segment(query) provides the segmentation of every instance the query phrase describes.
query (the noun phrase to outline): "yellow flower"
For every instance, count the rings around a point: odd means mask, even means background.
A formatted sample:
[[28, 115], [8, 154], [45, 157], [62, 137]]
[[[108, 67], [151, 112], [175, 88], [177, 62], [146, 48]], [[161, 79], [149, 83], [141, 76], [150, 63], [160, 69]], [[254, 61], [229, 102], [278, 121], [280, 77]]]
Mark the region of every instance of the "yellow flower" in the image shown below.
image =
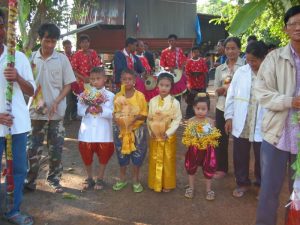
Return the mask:
[[198, 124], [198, 126], [196, 126], [196, 132], [198, 133], [202, 133], [203, 132], [203, 128], [201, 124]]

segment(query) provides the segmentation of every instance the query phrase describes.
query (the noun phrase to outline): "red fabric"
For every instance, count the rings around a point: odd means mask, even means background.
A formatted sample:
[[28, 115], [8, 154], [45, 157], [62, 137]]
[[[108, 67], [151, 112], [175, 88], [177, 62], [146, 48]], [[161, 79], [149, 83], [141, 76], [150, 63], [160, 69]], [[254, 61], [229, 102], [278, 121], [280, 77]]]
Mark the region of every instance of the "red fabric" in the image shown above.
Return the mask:
[[[98, 56], [95, 50], [89, 49], [89, 53], [85, 54], [82, 50], [77, 51], [73, 56], [71, 62], [73, 70], [79, 73], [85, 77], [89, 77], [90, 73], [90, 70], [94, 67], [103, 65], [102, 64], [101, 60]], [[78, 77], [77, 82], [72, 84], [72, 89], [76, 94], [80, 94], [84, 89], [84, 81], [79, 78]]]
[[[168, 48], [167, 48], [162, 51], [160, 61], [160, 65], [163, 67], [176, 67], [176, 50], [172, 50]], [[183, 64], [186, 62], [186, 58], [184, 54], [182, 49], [180, 48], [175, 48], [178, 49], [178, 68], [182, 68]]]
[[293, 207], [293, 203], [292, 203], [288, 213], [288, 217], [287, 221], [285, 225], [299, 225], [300, 223], [300, 210], [298, 211]]
[[71, 64], [72, 61], [72, 58], [74, 54], [75, 53], [70, 53], [72, 54], [65, 54], [68, 58]]
[[126, 56], [127, 65], [128, 69], [134, 70], [134, 64], [133, 60], [130, 56]]
[[[194, 89], [202, 89], [206, 88], [206, 78], [208, 70], [208, 68], [205, 59], [201, 58], [197, 59], [199, 60], [188, 59], [186, 65], [185, 69], [187, 78], [187, 86], [189, 90]], [[197, 76], [193, 76], [191, 73], [193, 72], [201, 72], [201, 75]]]
[[146, 72], [149, 73], [151, 72], [151, 68], [146, 57], [144, 56], [138, 56]]
[[94, 153], [98, 156], [99, 163], [103, 165], [106, 165], [113, 154], [114, 150], [114, 145], [112, 142], [106, 143], [93, 143], [83, 142], [79, 142], [79, 150], [83, 161], [86, 166], [87, 166], [91, 165], [93, 161], [93, 157]]

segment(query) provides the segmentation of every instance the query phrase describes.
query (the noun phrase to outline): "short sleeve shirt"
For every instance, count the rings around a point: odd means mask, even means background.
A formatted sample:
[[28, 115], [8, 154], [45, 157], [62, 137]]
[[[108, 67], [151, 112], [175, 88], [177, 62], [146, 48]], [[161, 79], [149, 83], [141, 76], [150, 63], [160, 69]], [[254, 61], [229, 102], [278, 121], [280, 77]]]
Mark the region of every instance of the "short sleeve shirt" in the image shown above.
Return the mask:
[[[52, 55], [48, 58], [44, 59], [40, 53], [40, 48], [37, 52], [33, 53], [32, 60], [36, 67], [37, 74], [36, 75], [36, 87], [40, 86], [43, 94], [44, 100], [49, 111], [54, 101], [60, 94], [65, 85], [73, 83], [76, 79], [70, 63], [68, 58], [64, 54], [54, 51]], [[52, 120], [59, 120], [63, 118], [65, 113], [66, 105], [66, 100], [65, 98], [59, 103], [57, 111], [52, 118]], [[36, 120], [48, 120], [48, 114], [44, 115], [36, 113], [31, 107], [30, 110], [30, 115], [31, 119]]]
[[[208, 68], [206, 62], [203, 58], [199, 58], [196, 60], [192, 59], [188, 59], [186, 65], [187, 86], [190, 89], [199, 89], [206, 88], [206, 73], [208, 72]], [[193, 76], [192, 73], [194, 72], [200, 72], [201, 74], [197, 76]]]
[[169, 49], [171, 48], [167, 48], [162, 51], [160, 61], [160, 66], [163, 67], [173, 67], [182, 68], [182, 67], [186, 60], [186, 58], [181, 48], [177, 48], [174, 50]]

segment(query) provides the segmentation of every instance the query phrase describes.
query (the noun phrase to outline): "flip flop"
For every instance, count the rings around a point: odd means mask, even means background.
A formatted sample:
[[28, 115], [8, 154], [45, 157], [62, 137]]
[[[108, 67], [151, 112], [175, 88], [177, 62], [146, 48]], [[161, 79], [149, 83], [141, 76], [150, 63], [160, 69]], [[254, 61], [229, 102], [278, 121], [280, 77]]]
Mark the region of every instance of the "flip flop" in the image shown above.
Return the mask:
[[117, 181], [113, 186], [113, 190], [117, 191], [121, 190], [127, 186], [127, 182], [125, 181]]
[[135, 193], [139, 193], [143, 191], [143, 185], [142, 187], [141, 183], [136, 183], [134, 184], [133, 185], [133, 192]]
[[243, 197], [248, 190], [248, 188], [244, 187], [238, 187], [235, 189], [234, 190], [232, 194], [234, 197], [239, 198]]
[[34, 223], [32, 217], [30, 216], [19, 212], [19, 213], [16, 214], [12, 216], [8, 217], [4, 215], [3, 218], [5, 220], [9, 222], [10, 223], [18, 225], [33, 225]]

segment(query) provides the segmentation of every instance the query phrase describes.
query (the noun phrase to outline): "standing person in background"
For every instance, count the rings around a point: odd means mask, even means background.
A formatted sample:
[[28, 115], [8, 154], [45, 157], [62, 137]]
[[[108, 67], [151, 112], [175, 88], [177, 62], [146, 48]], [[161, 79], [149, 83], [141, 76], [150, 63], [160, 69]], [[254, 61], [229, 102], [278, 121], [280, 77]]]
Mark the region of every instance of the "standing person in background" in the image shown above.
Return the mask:
[[57, 42], [60, 36], [60, 29], [54, 24], [46, 23], [41, 25], [38, 31], [41, 47], [38, 51], [33, 53], [32, 62], [36, 68], [36, 81], [37, 89], [33, 97], [32, 103], [30, 106], [30, 114], [32, 126], [32, 130], [29, 136], [27, 147], [29, 165], [29, 169], [25, 185], [26, 189], [32, 191], [36, 190], [36, 180], [38, 176], [43, 148], [45, 134], [47, 134], [47, 140], [49, 160], [49, 171], [47, 175], [47, 184], [57, 193], [62, 193], [63, 189], [60, 183], [63, 168], [61, 163], [65, 132], [63, 125], [63, 120], [66, 108], [66, 102], [65, 97], [71, 89], [71, 84], [76, 80], [70, 63], [68, 59], [65, 55], [54, 50]]
[[150, 66], [153, 71], [155, 70], [155, 62], [153, 53], [149, 51], [149, 47], [148, 43], [144, 43], [144, 55], [147, 59]]
[[216, 67], [226, 62], [227, 57], [226, 57], [225, 53], [225, 49], [224, 45], [225, 39], [222, 39], [218, 41], [217, 46], [217, 53], [218, 57], [214, 65], [214, 67]]
[[237, 69], [245, 64], [244, 60], [239, 57], [240, 53], [241, 43], [239, 38], [235, 37], [229, 37], [224, 41], [225, 50], [225, 54], [227, 58], [226, 62], [216, 68], [215, 81], [214, 85], [216, 94], [216, 126], [221, 132], [220, 145], [216, 148], [217, 162], [217, 171], [214, 177], [217, 178], [221, 178], [225, 176], [228, 171], [228, 136], [225, 132], [225, 123], [224, 114], [225, 102], [228, 88], [230, 84], [232, 78], [234, 74]]
[[93, 67], [97, 67], [102, 65], [101, 59], [100, 59], [95, 50], [89, 48], [90, 46], [90, 39], [88, 35], [82, 34], [84, 35], [80, 35], [79, 39], [79, 43], [80, 49], [73, 55], [72, 59], [72, 63], [71, 63], [75, 74], [77, 78], [77, 83], [73, 84], [72, 85], [72, 89], [76, 94], [80, 94], [84, 89], [84, 85], [85, 83], [89, 83], [89, 79], [90, 71]]
[[[183, 72], [186, 61], [186, 58], [182, 49], [176, 46], [176, 40], [178, 39], [176, 35], [171, 33], [168, 37], [168, 41], [169, 47], [163, 50], [161, 54], [160, 62], [160, 66], [165, 70], [175, 75], [176, 70]], [[180, 79], [174, 79], [175, 84], [174, 85], [171, 92], [171, 95], [176, 96], [177, 100], [181, 101], [181, 96], [186, 90], [186, 77], [182, 72], [182, 75]]]
[[[3, 44], [6, 36], [6, 28], [5, 13], [0, 9], [0, 63], [1, 67], [0, 72], [0, 90], [1, 88], [0, 97], [0, 159], [2, 159], [4, 149], [6, 148], [6, 139], [5, 137], [8, 133], [8, 127], [10, 127], [12, 136], [13, 171], [14, 190], [13, 197], [13, 207], [9, 211], [4, 213], [3, 218], [14, 224], [19, 224], [32, 225], [33, 223], [31, 216], [27, 215], [20, 211], [20, 207], [23, 195], [23, 187], [27, 172], [27, 158], [26, 151], [27, 135], [31, 128], [30, 121], [29, 112], [24, 99], [24, 95], [32, 96], [34, 94], [35, 84], [29, 61], [23, 53], [16, 51], [15, 56], [15, 68], [6, 67], [8, 54], [6, 45]], [[6, 99], [5, 92], [7, 84], [7, 81], [13, 82], [12, 110], [11, 115], [6, 111]], [[0, 204], [5, 199], [3, 194], [0, 199]], [[2, 163], [0, 163], [0, 172], [1, 168]]]
[[187, 102], [186, 115], [186, 119], [188, 119], [194, 116], [193, 103], [196, 95], [200, 92], [206, 92], [206, 79], [208, 70], [206, 62], [206, 60], [200, 57], [200, 47], [196, 46], [192, 48], [192, 58], [188, 59], [186, 65], [185, 70], [187, 78], [187, 84], [188, 92], [186, 102]]
[[[71, 90], [67, 96], [66, 95], [67, 106], [65, 114], [64, 121], [65, 123], [71, 120], [76, 120], [77, 118], [77, 98], [75, 94], [74, 94]], [[70, 40], [65, 40], [61, 43], [63, 44], [64, 53], [68, 58], [71, 64], [72, 61], [72, 58], [74, 53], [72, 51], [72, 44]]]
[[117, 90], [120, 90], [121, 82], [121, 74], [123, 70], [128, 69], [135, 71], [137, 74], [135, 81], [136, 82], [135, 87], [139, 92], [145, 93], [145, 87], [144, 82], [142, 79], [145, 73], [145, 69], [142, 64], [140, 59], [135, 54], [137, 48], [138, 40], [130, 37], [126, 39], [125, 47], [124, 49], [120, 51], [116, 51], [115, 55], [114, 56], [114, 80]]
[[275, 225], [277, 220], [277, 211], [279, 204], [279, 197], [286, 175], [287, 166], [288, 164], [289, 190], [291, 193], [294, 185], [292, 180], [293, 174], [291, 165], [296, 159], [297, 154], [299, 151], [298, 145], [300, 141], [298, 137], [300, 132], [299, 121], [294, 124], [292, 121], [293, 116], [299, 115], [300, 103], [300, 8], [300, 4], [291, 8], [285, 13], [284, 20], [284, 30], [290, 40], [289, 44], [284, 47], [276, 49], [270, 52], [262, 63], [258, 72], [258, 76], [254, 91], [259, 102], [266, 110], [262, 123], [263, 141], [261, 147], [261, 179], [262, 179], [256, 218], [256, 225]]
[[237, 187], [233, 190], [233, 197], [243, 197], [248, 190], [252, 183], [249, 176], [250, 158], [250, 154], [251, 146], [253, 146], [255, 161], [254, 170], [255, 180], [253, 183], [256, 187], [260, 187], [261, 180], [260, 159], [260, 148], [262, 140], [261, 131], [261, 124], [264, 110], [258, 103], [258, 101], [254, 94], [254, 85], [257, 79], [257, 73], [261, 64], [267, 53], [267, 46], [262, 42], [253, 41], [246, 47], [246, 58], [248, 64], [241, 67], [235, 72], [232, 82], [230, 85], [226, 99], [224, 115], [226, 121], [225, 128], [226, 133], [232, 132], [233, 138], [233, 159], [235, 179]]

